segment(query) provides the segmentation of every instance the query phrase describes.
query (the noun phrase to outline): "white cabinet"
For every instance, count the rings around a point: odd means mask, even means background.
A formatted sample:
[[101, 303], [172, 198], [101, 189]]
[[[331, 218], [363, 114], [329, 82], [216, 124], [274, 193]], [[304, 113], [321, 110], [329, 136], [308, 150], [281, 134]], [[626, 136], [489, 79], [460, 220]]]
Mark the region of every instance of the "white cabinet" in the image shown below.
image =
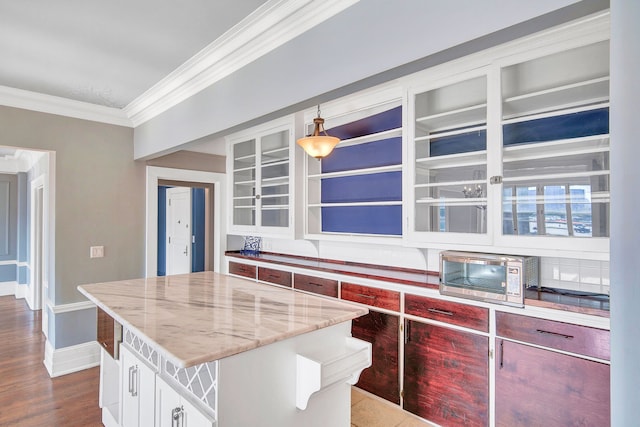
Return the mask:
[[228, 227], [230, 233], [269, 236], [285, 235], [293, 232], [294, 182], [294, 149], [295, 145], [294, 128], [294, 115], [246, 130], [227, 138], [227, 170], [231, 175], [229, 193], [230, 197]]
[[216, 424], [184, 398], [162, 379], [158, 377], [156, 381], [156, 409], [155, 414], [157, 427], [212, 427]]
[[[437, 247], [469, 245], [471, 250], [485, 250], [548, 255], [588, 254], [595, 259], [608, 256], [610, 171], [609, 156], [609, 44], [606, 31], [593, 30], [588, 37], [571, 33], [570, 29], [537, 41], [538, 49], [525, 49], [522, 44], [500, 50], [498, 54], [487, 53], [481, 66], [469, 59], [469, 71], [448, 77], [441, 69], [416, 76], [407, 87], [407, 154], [404, 165], [405, 191], [404, 195], [405, 219], [404, 242], [412, 246], [433, 245]], [[459, 61], [458, 69], [464, 68], [464, 61]]]
[[408, 240], [420, 241], [466, 243], [470, 238], [477, 243], [489, 243], [488, 220], [495, 208], [488, 203], [487, 138], [487, 67], [426, 86], [417, 86], [410, 91], [409, 100], [410, 123], [408, 151], [409, 164], [405, 178], [409, 184], [405, 193], [408, 214], [406, 235]]
[[122, 394], [122, 416], [121, 423], [123, 427], [154, 427], [155, 399], [155, 372], [125, 347], [121, 345], [120, 352], [122, 368], [121, 390]]

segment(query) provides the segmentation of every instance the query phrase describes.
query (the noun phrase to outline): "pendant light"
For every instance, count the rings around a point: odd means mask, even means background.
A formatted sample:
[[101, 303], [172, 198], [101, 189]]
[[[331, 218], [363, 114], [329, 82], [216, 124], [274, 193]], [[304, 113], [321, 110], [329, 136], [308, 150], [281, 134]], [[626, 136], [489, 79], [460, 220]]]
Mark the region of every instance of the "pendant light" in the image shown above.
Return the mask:
[[298, 139], [297, 144], [301, 146], [309, 155], [317, 159], [323, 158], [330, 154], [334, 148], [340, 141], [340, 138], [329, 136], [324, 128], [324, 120], [320, 116], [320, 107], [318, 104], [318, 116], [314, 120], [314, 130], [312, 135]]

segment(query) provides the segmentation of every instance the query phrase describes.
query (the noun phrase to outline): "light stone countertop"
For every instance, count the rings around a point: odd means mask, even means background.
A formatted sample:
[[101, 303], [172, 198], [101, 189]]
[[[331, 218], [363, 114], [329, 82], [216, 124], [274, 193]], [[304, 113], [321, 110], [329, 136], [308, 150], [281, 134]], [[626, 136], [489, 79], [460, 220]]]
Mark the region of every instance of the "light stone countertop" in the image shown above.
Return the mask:
[[354, 319], [369, 312], [366, 308], [296, 291], [211, 272], [188, 274], [82, 285], [77, 287], [80, 292], [124, 326], [146, 341], [164, 356], [180, 367], [188, 367], [219, 359], [305, 333]]

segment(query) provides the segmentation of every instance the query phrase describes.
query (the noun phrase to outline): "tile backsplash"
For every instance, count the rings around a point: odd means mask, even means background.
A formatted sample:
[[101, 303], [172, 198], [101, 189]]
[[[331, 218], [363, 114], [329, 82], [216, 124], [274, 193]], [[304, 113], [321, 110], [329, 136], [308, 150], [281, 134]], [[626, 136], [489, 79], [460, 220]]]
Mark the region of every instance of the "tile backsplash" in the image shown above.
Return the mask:
[[599, 261], [576, 259], [545, 257], [541, 257], [540, 275], [540, 279], [542, 286], [602, 294], [609, 294], [609, 261]]

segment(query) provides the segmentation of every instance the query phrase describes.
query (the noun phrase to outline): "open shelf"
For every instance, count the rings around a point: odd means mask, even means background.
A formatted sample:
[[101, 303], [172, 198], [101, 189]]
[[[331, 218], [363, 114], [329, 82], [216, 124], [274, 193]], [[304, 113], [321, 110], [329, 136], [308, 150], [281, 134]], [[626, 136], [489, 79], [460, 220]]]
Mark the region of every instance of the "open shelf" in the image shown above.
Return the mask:
[[308, 179], [317, 179], [336, 178], [343, 177], [364, 175], [381, 173], [390, 172], [395, 172], [403, 170], [401, 165], [392, 165], [390, 166], [385, 166], [372, 168], [358, 169], [337, 172], [314, 174], [308, 175]]
[[523, 144], [504, 147], [503, 152], [503, 162], [511, 162], [525, 160], [530, 160], [577, 154], [583, 154], [601, 152], [606, 152], [610, 150], [609, 134], [603, 134], [584, 137], [528, 144]]
[[416, 118], [416, 127], [424, 131], [432, 132], [435, 131], [445, 131], [443, 130], [477, 125], [486, 123], [486, 103], [483, 103], [458, 109], [421, 117]]
[[609, 98], [609, 77], [605, 76], [588, 80], [560, 86], [507, 98], [503, 102], [503, 114], [505, 118], [509, 118], [534, 114], [546, 111], [592, 104], [606, 102]]

